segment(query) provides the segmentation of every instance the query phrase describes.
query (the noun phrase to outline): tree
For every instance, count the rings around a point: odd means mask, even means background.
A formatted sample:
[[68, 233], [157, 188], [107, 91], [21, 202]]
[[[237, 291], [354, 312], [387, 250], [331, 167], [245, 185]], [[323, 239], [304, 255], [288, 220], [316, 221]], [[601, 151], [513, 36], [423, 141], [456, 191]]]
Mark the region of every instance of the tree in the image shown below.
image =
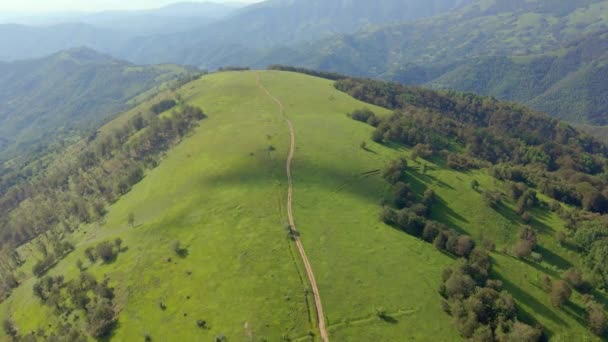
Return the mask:
[[513, 254], [518, 258], [524, 258], [528, 257], [532, 254], [533, 246], [531, 242], [530, 241], [519, 239], [516, 243], [513, 248]]
[[566, 302], [569, 300], [571, 295], [572, 295], [572, 291], [569, 285], [563, 280], [560, 280], [553, 283], [551, 293], [551, 301], [554, 306], [559, 308]]
[[476, 191], [478, 190], [480, 185], [478, 181], [475, 179], [471, 181], [471, 188]]
[[529, 257], [537, 244], [537, 238], [536, 231], [529, 226], [522, 226], [519, 233], [519, 239], [513, 248], [513, 252], [516, 257], [520, 258]]
[[93, 247], [88, 247], [84, 252], [86, 257], [88, 258], [91, 263], [95, 263], [97, 260], [97, 256]]
[[114, 240], [114, 244], [116, 247], [119, 253], [122, 249], [121, 249], [122, 247], [122, 242], [123, 242], [121, 238], [119, 237]]
[[134, 227], [135, 223], [135, 214], [132, 212], [131, 211], [128, 215], [128, 225], [132, 228]]
[[76, 265], [79, 271], [83, 271], [84, 269], [83, 263], [81, 259], [79, 259], [76, 261]]
[[382, 174], [385, 180], [391, 184], [395, 184], [401, 180], [405, 171], [407, 167], [407, 162], [404, 158], [400, 158], [391, 162], [384, 170]]
[[116, 320], [115, 315], [116, 314], [112, 306], [110, 301], [106, 300], [102, 300], [92, 308], [88, 310], [88, 316], [87, 314], [88, 324], [88, 331], [92, 336], [97, 338], [107, 336], [113, 327]]
[[608, 327], [608, 323], [604, 309], [602, 305], [596, 302], [592, 301], [587, 306], [587, 320], [590, 331], [599, 336], [603, 336], [606, 332]]
[[18, 335], [18, 331], [16, 326], [14, 322], [10, 319], [5, 319], [3, 322], [3, 329], [6, 335], [11, 336], [15, 340]]
[[584, 284], [583, 274], [578, 269], [574, 268], [570, 268], [564, 273], [563, 278], [569, 285], [573, 287], [578, 289], [579, 288]]
[[459, 256], [465, 257], [465, 258], [469, 257], [469, 256], [475, 247], [475, 244], [471, 237], [464, 235], [462, 235], [458, 237], [454, 250], [454, 253]]
[[99, 243], [96, 247], [96, 253], [103, 261], [105, 263], [111, 262], [115, 258], [117, 253], [114, 250], [113, 246], [110, 242], [106, 241]]
[[540, 340], [542, 333], [539, 329], [535, 328], [523, 323], [516, 321], [512, 326], [505, 340], [507, 342], [536, 342]]

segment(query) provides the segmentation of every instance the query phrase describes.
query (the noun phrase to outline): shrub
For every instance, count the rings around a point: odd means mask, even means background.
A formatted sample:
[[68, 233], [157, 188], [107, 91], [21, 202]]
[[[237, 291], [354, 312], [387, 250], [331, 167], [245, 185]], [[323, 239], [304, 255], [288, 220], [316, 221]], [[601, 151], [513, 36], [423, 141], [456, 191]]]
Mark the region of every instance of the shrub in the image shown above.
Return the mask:
[[608, 323], [604, 309], [602, 305], [593, 301], [587, 304], [587, 321], [590, 331], [591, 331], [598, 336], [603, 336], [607, 331], [608, 327]]
[[156, 104], [151, 107], [151, 111], [155, 114], [157, 115], [169, 110], [177, 105], [177, 101], [170, 99], [166, 100], [163, 100]]
[[518, 258], [523, 258], [528, 257], [532, 254], [533, 247], [532, 243], [530, 241], [519, 239], [516, 243], [513, 248], [513, 254]]
[[95, 249], [92, 247], [88, 247], [84, 252], [86, 257], [88, 258], [91, 263], [95, 263], [97, 260], [97, 256], [95, 253]]
[[501, 202], [502, 198], [501, 194], [499, 192], [495, 192], [487, 190], [483, 193], [484, 200], [488, 206], [494, 209], [496, 209]]
[[103, 337], [108, 335], [112, 329], [116, 321], [115, 313], [114, 309], [109, 301], [105, 300], [101, 300], [98, 304], [88, 310], [88, 316], [87, 314], [88, 324], [88, 330], [91, 336], [98, 338]]
[[362, 108], [364, 109], [360, 109], [356, 110], [349, 114], [350, 117], [354, 120], [362, 122], [367, 123], [375, 127], [376, 126], [378, 125], [379, 121], [374, 112], [367, 108]]
[[18, 331], [16, 326], [14, 322], [10, 319], [5, 319], [3, 322], [3, 331], [4, 331], [6, 335], [11, 336], [15, 340], [18, 335]]
[[563, 280], [560, 280], [553, 283], [551, 293], [551, 300], [552, 304], [556, 307], [560, 307], [569, 300], [572, 293], [570, 286]]
[[401, 180], [402, 180], [405, 171], [407, 167], [407, 162], [404, 158], [399, 158], [399, 159], [392, 161], [383, 171], [382, 175], [386, 181], [387, 181], [391, 184], [395, 184]]
[[116, 258], [117, 254], [117, 252], [115, 252], [113, 244], [107, 241], [106, 241], [99, 243], [96, 247], [96, 254], [102, 259], [104, 263], [108, 263], [112, 261]]

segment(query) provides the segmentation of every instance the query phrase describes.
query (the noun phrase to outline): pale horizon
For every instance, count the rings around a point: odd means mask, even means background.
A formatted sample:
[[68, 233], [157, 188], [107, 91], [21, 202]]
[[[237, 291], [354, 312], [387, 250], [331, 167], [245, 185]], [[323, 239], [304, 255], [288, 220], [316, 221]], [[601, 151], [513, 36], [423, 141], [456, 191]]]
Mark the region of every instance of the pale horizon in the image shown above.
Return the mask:
[[214, 0], [210, 1], [206, 0], [202, 1], [148, 0], [131, 0], [127, 1], [121, 0], [91, 0], [87, 1], [79, 0], [22, 0], [20, 1], [0, 1], [0, 15], [23, 14], [65, 13], [74, 12], [98, 12], [120, 10], [145, 10], [158, 8], [173, 4], [184, 3], [215, 3], [250, 4], [263, 1], [264, 0]]

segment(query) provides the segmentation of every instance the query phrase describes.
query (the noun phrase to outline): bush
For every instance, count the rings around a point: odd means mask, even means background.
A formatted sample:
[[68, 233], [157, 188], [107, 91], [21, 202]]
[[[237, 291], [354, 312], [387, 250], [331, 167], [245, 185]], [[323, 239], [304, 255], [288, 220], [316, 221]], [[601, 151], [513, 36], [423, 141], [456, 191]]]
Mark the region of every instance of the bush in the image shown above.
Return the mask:
[[168, 100], [163, 100], [156, 104], [151, 107], [151, 111], [155, 114], [157, 115], [169, 110], [177, 105], [177, 101], [170, 99]]
[[18, 335], [18, 331], [16, 326], [14, 322], [10, 319], [5, 319], [3, 322], [3, 331], [4, 331], [6, 335], [11, 336], [14, 340]]
[[587, 304], [587, 321], [590, 331], [591, 331], [598, 336], [604, 336], [608, 329], [608, 323], [604, 309], [603, 305], [593, 301]]
[[375, 127], [378, 125], [379, 121], [374, 112], [367, 108], [363, 108], [363, 109], [356, 110], [349, 114], [350, 117], [354, 120], [366, 123], [370, 125]]
[[518, 258], [525, 258], [531, 256], [533, 248], [533, 244], [529, 241], [520, 239], [516, 243], [513, 248], [513, 254]]
[[91, 335], [96, 338], [107, 336], [113, 328], [116, 321], [115, 313], [114, 309], [111, 304], [108, 300], [101, 300], [98, 304], [88, 310], [87, 321], [88, 319], [88, 330]]
[[496, 209], [501, 202], [502, 200], [502, 196], [499, 192], [495, 192], [487, 190], [483, 193], [484, 200], [488, 206], [494, 209]]
[[113, 261], [116, 257], [118, 253], [114, 250], [113, 245], [113, 244], [107, 241], [106, 241], [99, 243], [95, 248], [97, 256], [98, 256], [102, 259], [104, 263], [108, 263]]
[[399, 159], [392, 161], [384, 170], [382, 174], [385, 180], [394, 185], [403, 179], [404, 173], [407, 167], [407, 162], [404, 158], [399, 158]]
[[552, 304], [556, 307], [560, 307], [569, 300], [571, 295], [572, 295], [572, 291], [569, 285], [563, 280], [560, 280], [553, 283], [551, 293], [551, 300]]

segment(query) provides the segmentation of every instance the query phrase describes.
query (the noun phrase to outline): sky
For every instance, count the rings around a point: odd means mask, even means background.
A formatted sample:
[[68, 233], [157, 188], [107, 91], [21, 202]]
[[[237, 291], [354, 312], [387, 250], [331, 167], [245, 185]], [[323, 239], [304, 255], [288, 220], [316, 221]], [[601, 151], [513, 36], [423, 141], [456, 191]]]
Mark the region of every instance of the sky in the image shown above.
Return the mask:
[[[122, 10], [158, 8], [172, 3], [181, 2], [206, 2], [208, 1], [176, 0], [0, 0], [0, 13], [15, 12], [31, 13], [50, 12], [85, 11]], [[214, 0], [210, 2], [223, 3], [250, 3], [257, 2], [260, 0]]]

